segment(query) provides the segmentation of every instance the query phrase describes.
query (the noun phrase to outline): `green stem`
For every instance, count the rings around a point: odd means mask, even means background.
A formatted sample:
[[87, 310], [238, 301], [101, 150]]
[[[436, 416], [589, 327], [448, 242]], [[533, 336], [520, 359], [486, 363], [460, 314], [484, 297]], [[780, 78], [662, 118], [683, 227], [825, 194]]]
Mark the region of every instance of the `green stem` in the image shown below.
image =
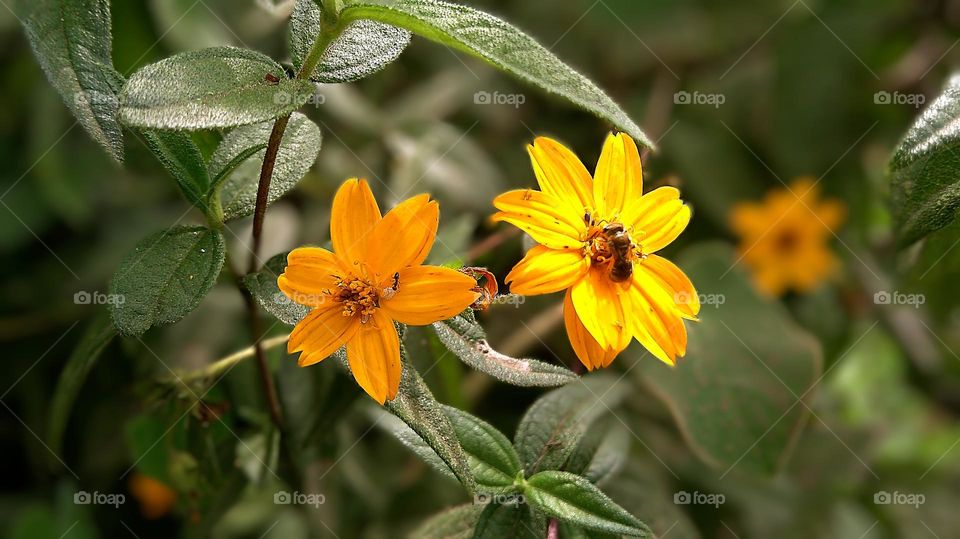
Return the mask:
[[[214, 378], [246, 359], [255, 356], [255, 346], [251, 346], [235, 352], [216, 361], [208, 365], [202, 369], [183, 374], [178, 374], [176, 378], [170, 379], [178, 384], [181, 382], [188, 383], [194, 381]], [[264, 350], [268, 350], [284, 344], [289, 339], [289, 334], [285, 334], [260, 341], [260, 345]]]

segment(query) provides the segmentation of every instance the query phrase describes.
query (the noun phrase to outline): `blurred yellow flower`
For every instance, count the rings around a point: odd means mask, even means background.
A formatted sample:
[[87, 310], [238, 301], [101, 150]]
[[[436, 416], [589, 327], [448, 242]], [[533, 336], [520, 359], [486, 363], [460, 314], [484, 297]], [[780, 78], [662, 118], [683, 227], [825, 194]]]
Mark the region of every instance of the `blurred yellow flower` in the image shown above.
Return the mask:
[[340, 187], [333, 200], [330, 225], [333, 251], [312, 247], [297, 248], [288, 255], [285, 271], [278, 279], [278, 288], [293, 301], [311, 307], [310, 313], [293, 329], [288, 344], [289, 353], [300, 352], [299, 366], [308, 366], [321, 361], [345, 345], [350, 368], [358, 384], [380, 404], [397, 395], [401, 371], [399, 341], [394, 321], [414, 325], [425, 325], [460, 314], [479, 297], [474, 279], [456, 270], [422, 264], [434, 243], [439, 219], [439, 206], [425, 194], [406, 200], [382, 216], [366, 180], [349, 179]]
[[607, 366], [635, 338], [656, 357], [671, 365], [686, 352], [687, 336], [683, 319], [695, 319], [700, 307], [696, 291], [688, 278], [676, 265], [654, 253], [671, 243], [687, 226], [691, 214], [674, 187], [661, 187], [643, 195], [641, 162], [636, 144], [623, 133], [607, 137], [593, 177], [571, 151], [550, 138], [538, 137], [528, 149], [541, 191], [524, 188], [499, 195], [493, 202], [499, 211], [493, 217], [521, 228], [540, 244], [531, 249], [506, 277], [512, 293], [524, 295], [546, 294], [566, 289], [564, 317], [568, 337], [579, 359], [590, 370]]
[[815, 179], [804, 177], [793, 181], [789, 187], [770, 191], [761, 203], [746, 202], [736, 205], [731, 213], [731, 227], [741, 240], [739, 248], [740, 256], [750, 269], [757, 287], [767, 295], [778, 296], [789, 290], [804, 293], [812, 290], [836, 270], [837, 261], [828, 244], [833, 232], [843, 223], [846, 208], [838, 200], [820, 200]]
[[171, 511], [176, 501], [177, 494], [174, 490], [161, 481], [140, 473], [134, 473], [130, 478], [128, 486], [130, 492], [139, 503], [142, 515], [148, 519], [155, 519], [163, 517]]

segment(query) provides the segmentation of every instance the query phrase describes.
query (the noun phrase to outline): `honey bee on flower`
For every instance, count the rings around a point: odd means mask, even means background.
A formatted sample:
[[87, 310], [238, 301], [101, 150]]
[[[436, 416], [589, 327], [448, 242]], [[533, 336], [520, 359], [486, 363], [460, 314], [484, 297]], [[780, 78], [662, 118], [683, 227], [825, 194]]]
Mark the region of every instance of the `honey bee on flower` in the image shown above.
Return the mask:
[[321, 361], [345, 345], [351, 371], [358, 384], [379, 403], [393, 399], [398, 392], [401, 370], [399, 337], [393, 321], [413, 325], [425, 325], [454, 316], [469, 307], [480, 295], [475, 289], [478, 284], [472, 277], [452, 269], [423, 264], [435, 240], [439, 218], [439, 205], [425, 194], [406, 200], [382, 216], [370, 188], [364, 180], [350, 179], [340, 187], [334, 198], [331, 214], [331, 235], [333, 251], [314, 247], [303, 247], [293, 250], [287, 257], [287, 266], [278, 279], [279, 289], [292, 300], [312, 308], [307, 317], [297, 324], [289, 338], [288, 352], [300, 353], [299, 366], [308, 366]]
[[496, 220], [509, 222], [527, 232], [539, 244], [530, 250], [505, 278], [512, 293], [526, 295], [546, 294], [565, 290], [564, 317], [567, 333], [578, 359], [590, 370], [607, 366], [635, 338], [659, 360], [672, 365], [686, 352], [687, 335], [683, 319], [695, 320], [700, 307], [693, 284], [676, 265], [656, 253], [677, 238], [687, 225], [692, 214], [674, 187], [660, 187], [643, 195], [641, 163], [637, 146], [630, 137], [622, 133], [608, 135], [593, 177], [571, 151], [551, 138], [538, 137], [528, 149], [540, 190], [524, 189], [507, 192], [495, 198]]

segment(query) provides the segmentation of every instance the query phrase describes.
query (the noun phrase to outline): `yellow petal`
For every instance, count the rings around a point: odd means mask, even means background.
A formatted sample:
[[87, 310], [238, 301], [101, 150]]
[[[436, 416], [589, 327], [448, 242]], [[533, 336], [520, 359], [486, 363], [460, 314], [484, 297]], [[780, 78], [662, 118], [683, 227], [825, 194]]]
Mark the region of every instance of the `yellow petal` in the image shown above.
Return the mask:
[[563, 308], [565, 328], [572, 346], [580, 362], [589, 370], [608, 366], [619, 352], [615, 349], [604, 349], [592, 336], [579, 319], [573, 304], [571, 293], [569, 289], [565, 295]]
[[537, 137], [532, 146], [527, 147], [538, 182], [543, 192], [555, 198], [576, 213], [582, 213], [585, 209], [593, 207], [593, 180], [587, 170], [574, 153], [555, 140], [545, 137]]
[[375, 400], [381, 404], [394, 398], [398, 392], [401, 370], [399, 343], [398, 335], [392, 320], [381, 309], [377, 309], [371, 319], [361, 324], [359, 329], [347, 344], [347, 356], [351, 371], [358, 384]]
[[629, 311], [632, 335], [653, 355], [668, 365], [675, 365], [676, 358], [685, 354], [686, 335], [682, 320], [671, 304], [663, 305], [664, 301], [671, 301], [661, 295], [644, 288], [642, 274], [636, 271], [629, 297], [632, 305]]
[[429, 200], [429, 195], [420, 195], [407, 200], [388, 212], [373, 231], [367, 260], [373, 282], [379, 282], [392, 278], [395, 273], [402, 268], [418, 265], [425, 259], [434, 243], [439, 221], [439, 206], [437, 202]]
[[332, 205], [330, 229], [334, 252], [350, 267], [365, 259], [367, 247], [372, 231], [381, 218], [380, 210], [366, 181], [353, 178], [346, 181], [337, 191]]
[[510, 285], [510, 291], [515, 294], [528, 295], [547, 294], [568, 288], [586, 275], [590, 267], [590, 260], [584, 256], [582, 249], [572, 249], [558, 250], [538, 245], [529, 250], [525, 256], [511, 271], [504, 281]]
[[297, 303], [313, 307], [319, 307], [329, 300], [329, 296], [326, 292], [336, 289], [336, 285], [339, 280], [346, 272], [339, 260], [332, 252], [321, 248], [303, 247], [291, 251], [287, 257], [287, 265], [284, 271], [278, 278], [277, 284], [279, 288], [288, 298]]
[[682, 270], [670, 261], [657, 255], [649, 255], [639, 264], [635, 266], [635, 271], [644, 271], [661, 286], [666, 290], [683, 316], [689, 319], [695, 319], [700, 310], [699, 297], [692, 283]]
[[834, 200], [828, 200], [819, 204], [817, 208], [817, 216], [822, 225], [831, 231], [836, 231], [844, 221], [846, 212], [845, 207], [840, 201]]
[[597, 211], [602, 218], [612, 220], [620, 216], [631, 201], [640, 200], [642, 193], [642, 171], [638, 148], [631, 137], [623, 133], [608, 135], [595, 171], [594, 180], [594, 198]]
[[402, 323], [414, 325], [424, 325], [453, 317], [468, 308], [481, 295], [473, 290], [478, 284], [475, 279], [458, 271], [438, 266], [415, 266], [399, 270], [399, 287], [391, 298], [381, 298], [381, 307], [389, 317]]
[[591, 269], [587, 276], [576, 283], [571, 289], [572, 300], [579, 318], [590, 333], [603, 348], [621, 350], [627, 346], [631, 337], [624, 312], [623, 300], [620, 296], [626, 294], [625, 287], [610, 280], [605, 272], [599, 269]]
[[302, 352], [297, 363], [302, 367], [314, 364], [326, 358], [346, 343], [356, 332], [359, 325], [359, 318], [343, 316], [341, 307], [337, 303], [332, 302], [313, 310], [301, 321], [297, 324], [290, 336], [288, 343], [288, 352], [292, 354], [298, 352]]
[[686, 228], [691, 216], [690, 208], [679, 199], [679, 193], [674, 187], [660, 187], [644, 195], [637, 204], [631, 205], [625, 213], [624, 221], [633, 227], [634, 239], [640, 243], [643, 253], [648, 254], [658, 251], [673, 241]]
[[586, 231], [583, 212], [562, 204], [560, 199], [548, 194], [530, 189], [520, 189], [506, 192], [495, 198], [493, 203], [501, 212], [493, 216], [496, 221], [501, 215], [518, 216], [523, 217], [527, 221], [545, 229], [551, 230], [565, 237], [579, 242], [581, 234]]

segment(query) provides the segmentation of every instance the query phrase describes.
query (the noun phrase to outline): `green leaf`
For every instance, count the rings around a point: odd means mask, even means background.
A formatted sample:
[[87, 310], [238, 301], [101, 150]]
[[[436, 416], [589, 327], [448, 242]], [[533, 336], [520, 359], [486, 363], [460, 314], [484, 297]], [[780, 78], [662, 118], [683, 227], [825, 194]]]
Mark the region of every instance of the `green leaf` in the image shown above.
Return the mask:
[[123, 142], [122, 131], [117, 119], [118, 103], [116, 95], [123, 83], [122, 77], [113, 67], [111, 55], [112, 44], [110, 6], [109, 0], [21, 0], [16, 3], [16, 14], [23, 23], [30, 44], [49, 81], [57, 90], [80, 124], [118, 162], [123, 161]]
[[205, 197], [210, 185], [206, 164], [200, 150], [188, 133], [172, 131], [148, 130], [142, 130], [142, 134], [147, 145], [177, 182], [180, 189], [189, 202], [199, 208], [206, 213], [208, 209]]
[[410, 363], [401, 343], [402, 369], [399, 391], [395, 398], [385, 403], [387, 409], [402, 420], [424, 441], [428, 444], [450, 469], [469, 493], [473, 493], [477, 486], [470, 468], [468, 459], [442, 406], [437, 402], [423, 380]]
[[891, 182], [893, 212], [899, 243], [906, 246], [934, 231], [951, 223], [960, 211], [960, 133], [960, 74], [954, 74], [941, 95], [923, 113], [910, 129], [896, 151], [889, 165], [889, 174]]
[[[288, 114], [303, 105], [315, 92], [312, 82], [289, 79], [283, 67], [268, 57], [255, 51], [230, 47], [216, 47], [178, 54], [142, 68], [131, 76], [120, 93], [120, 118], [125, 124], [143, 128], [190, 130], [232, 127], [268, 121]], [[270, 82], [268, 75], [280, 82]]]
[[563, 367], [532, 359], [518, 359], [507, 356], [493, 349], [486, 341], [486, 335], [482, 327], [477, 323], [471, 309], [453, 318], [432, 324], [441, 342], [465, 363], [473, 368], [490, 375], [499, 380], [513, 385], [527, 387], [551, 387], [560, 386], [578, 379], [576, 374]]
[[111, 282], [110, 293], [114, 301], [109, 305], [114, 322], [123, 335], [141, 335], [152, 326], [174, 323], [196, 308], [215, 283], [223, 266], [225, 255], [225, 242], [220, 232], [202, 227], [180, 226], [153, 234], [143, 240], [125, 257]]
[[472, 537], [478, 520], [484, 507], [471, 504], [464, 504], [443, 511], [431, 517], [408, 536], [412, 539], [468, 539]]
[[617, 473], [626, 461], [630, 447], [631, 435], [628, 429], [617, 420], [595, 423], [587, 432], [578, 446], [571, 454], [563, 468], [567, 471], [585, 477], [593, 483], [598, 484]]
[[[309, 77], [313, 81], [327, 83], [339, 83], [356, 81], [373, 74], [398, 58], [410, 42], [411, 33], [398, 27], [367, 20], [359, 20], [348, 24], [327, 48], [319, 63]], [[290, 47], [294, 66], [299, 70], [321, 31], [322, 11], [314, 0], [297, 0], [290, 22]]]
[[52, 453], [60, 454], [63, 434], [76, 398], [87, 376], [102, 352], [116, 335], [116, 331], [108, 315], [104, 312], [98, 315], [90, 324], [76, 347], [68, 359], [66, 365], [60, 374], [49, 411], [47, 437]]
[[780, 467], [799, 435], [809, 413], [808, 406], [814, 395], [809, 390], [818, 378], [822, 368], [822, 353], [818, 342], [796, 324], [780, 302], [760, 296], [736, 261], [736, 255], [725, 244], [702, 245], [685, 253], [679, 264], [703, 294], [724, 299], [721, 305], [704, 307], [699, 316], [701, 320], [690, 332], [686, 358], [674, 368], [652, 361], [641, 361], [635, 371], [650, 391], [665, 403], [694, 452], [705, 461], [726, 473], [735, 470], [772, 474]]
[[443, 406], [444, 411], [449, 419], [460, 443], [467, 456], [471, 471], [481, 490], [507, 489], [513, 491], [513, 483], [521, 469], [519, 459], [509, 440], [495, 427], [475, 416], [453, 407]]
[[295, 303], [279, 290], [277, 283], [277, 278], [286, 268], [286, 253], [281, 253], [270, 258], [259, 272], [243, 277], [243, 283], [264, 310], [286, 324], [293, 326], [300, 322], [309, 312], [309, 307]]
[[562, 471], [543, 471], [529, 478], [524, 493], [528, 502], [548, 515], [587, 528], [609, 533], [646, 537], [650, 535], [649, 528], [613, 501], [585, 478]]
[[490, 503], [481, 513], [473, 535], [473, 539], [542, 539], [545, 535], [542, 523], [536, 521], [529, 506], [522, 504], [502, 504]]
[[[260, 172], [266, 152], [265, 148], [273, 127], [273, 121], [237, 128], [226, 135], [211, 159], [209, 167], [210, 176], [215, 178], [209, 197], [219, 196], [225, 219], [234, 219], [251, 215], [255, 208]], [[319, 153], [322, 137], [319, 128], [303, 114], [293, 113], [282, 138], [270, 186], [268, 202], [272, 203], [295, 186], [305, 175], [313, 165]]]
[[345, 22], [369, 19], [400, 27], [449, 47], [471, 54], [510, 74], [551, 93], [556, 94], [608, 121], [634, 138], [639, 143], [652, 148], [654, 144], [617, 104], [592, 82], [565, 64], [544, 47], [515, 27], [486, 13], [461, 5], [435, 0], [347, 0], [339, 18]]
[[565, 463], [593, 422], [602, 415], [610, 412], [626, 394], [626, 386], [610, 375], [596, 374], [582, 379], [582, 383], [569, 385], [552, 391], [539, 398], [527, 411], [519, 424], [514, 441], [525, 471], [528, 476], [545, 469], [558, 469]]

